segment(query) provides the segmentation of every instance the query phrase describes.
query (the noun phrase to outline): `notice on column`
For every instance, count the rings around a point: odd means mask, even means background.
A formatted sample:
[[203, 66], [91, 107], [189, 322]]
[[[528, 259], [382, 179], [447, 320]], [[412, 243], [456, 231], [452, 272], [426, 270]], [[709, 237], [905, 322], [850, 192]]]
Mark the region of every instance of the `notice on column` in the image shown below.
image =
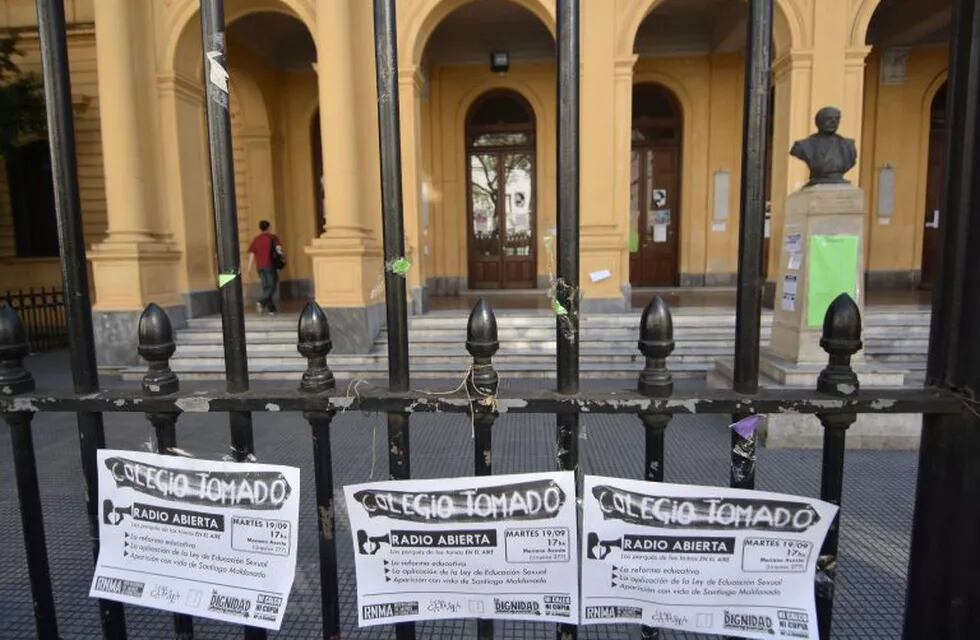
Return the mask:
[[570, 471], [471, 478], [378, 482], [344, 487], [355, 553], [359, 626], [367, 626], [428, 619], [474, 618], [569, 622], [578, 622], [578, 582], [575, 475]]
[[98, 450], [101, 547], [89, 596], [275, 630], [280, 628], [295, 573], [299, 495], [299, 469], [285, 466], [200, 460], [121, 450]]
[[814, 594], [814, 573], [819, 550], [838, 507], [810, 498], [764, 492], [585, 476], [583, 493], [582, 624], [631, 622], [657, 627], [743, 638], [818, 639]]

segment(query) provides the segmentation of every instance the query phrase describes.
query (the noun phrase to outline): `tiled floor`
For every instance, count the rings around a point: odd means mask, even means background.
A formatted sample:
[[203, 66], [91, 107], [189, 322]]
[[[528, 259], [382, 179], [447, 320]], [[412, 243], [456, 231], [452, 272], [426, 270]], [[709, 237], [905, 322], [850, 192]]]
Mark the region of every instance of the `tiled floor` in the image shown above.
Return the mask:
[[[899, 638], [900, 634], [917, 459], [915, 452], [853, 452], [847, 455], [834, 638]], [[36, 417], [34, 431], [61, 638], [87, 640], [99, 637], [96, 606], [86, 595], [92, 567], [74, 418], [64, 414], [41, 414]], [[299, 466], [302, 470], [300, 552], [295, 583], [280, 638], [320, 638], [320, 612], [310, 428], [298, 413], [266, 413], [253, 416], [258, 460]], [[33, 638], [33, 620], [12, 469], [9, 431], [0, 427], [0, 553], [5, 565], [0, 578], [0, 639]], [[728, 434], [724, 418], [676, 418], [667, 431], [666, 473], [668, 481], [724, 485], [728, 475]], [[417, 415], [412, 418], [412, 470], [415, 477], [467, 475], [472, 465], [469, 422], [463, 416]], [[638, 419], [593, 415], [584, 417], [581, 437], [582, 465], [587, 472], [626, 477], [640, 477], [643, 464], [642, 430]], [[335, 486], [386, 477], [384, 417], [350, 412], [336, 418], [332, 435]], [[554, 417], [503, 415], [494, 430], [494, 473], [509, 473], [552, 469], [554, 462]], [[813, 496], [819, 492], [820, 451], [762, 450], [758, 466], [758, 488]], [[178, 445], [200, 457], [220, 457], [228, 451], [227, 417], [186, 414], [178, 424]], [[337, 519], [344, 638], [392, 638], [391, 628], [356, 629], [353, 563], [346, 513], [339, 513]], [[139, 414], [113, 414], [105, 417], [108, 446], [143, 450], [151, 435], [149, 423]], [[129, 607], [126, 615], [131, 638], [164, 639], [172, 636], [170, 616], [153, 610]], [[32, 359], [29, 364], [44, 386], [62, 386], [68, 381], [63, 353]], [[420, 624], [418, 638], [475, 638], [472, 621]], [[497, 623], [497, 638], [554, 638], [553, 629], [546, 625]], [[240, 638], [240, 632], [228, 625], [197, 619], [195, 623], [198, 638]], [[583, 627], [582, 638], [637, 638], [637, 627]], [[426, 389], [448, 388], [455, 383], [424, 382]], [[622, 383], [587, 382], [588, 386], [621, 387]], [[521, 380], [520, 385], [549, 385], [546, 381]], [[689, 635], [665, 633], [665, 638], [695, 638]]]

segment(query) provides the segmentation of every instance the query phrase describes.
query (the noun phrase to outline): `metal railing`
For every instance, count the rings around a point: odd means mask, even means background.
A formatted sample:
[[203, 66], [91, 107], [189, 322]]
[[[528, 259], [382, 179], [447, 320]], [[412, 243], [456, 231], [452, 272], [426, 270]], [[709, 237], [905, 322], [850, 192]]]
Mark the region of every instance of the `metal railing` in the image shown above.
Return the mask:
[[[437, 397], [410, 390], [405, 279], [386, 269], [389, 387], [360, 394], [356, 402], [362, 410], [387, 413], [388, 468], [391, 479], [411, 478], [411, 414], [422, 412], [470, 414], [474, 428], [473, 474], [491, 475], [491, 450], [495, 421], [502, 413], [539, 413], [556, 415], [557, 467], [578, 471], [579, 417], [583, 412], [633, 415], [645, 426], [645, 478], [655, 482], [664, 480], [664, 435], [674, 415], [815, 413], [824, 428], [821, 499], [841, 503], [846, 435], [859, 414], [919, 413], [924, 415], [904, 638], [972, 638], [980, 605], [976, 589], [980, 524], [980, 418], [972, 390], [980, 388], [979, 252], [967, 250], [980, 242], [980, 218], [973, 180], [980, 73], [980, 14], [973, 0], [957, 0], [951, 81], [954, 130], [946, 169], [944, 277], [935, 297], [927, 388], [863, 390], [849, 360], [861, 347], [861, 317], [852, 299], [841, 295], [827, 310], [821, 342], [829, 358], [815, 390], [758, 388], [759, 327], [765, 155], [762, 134], [767, 128], [772, 0], [750, 0], [738, 296], [734, 390], [675, 391], [667, 361], [674, 345], [670, 310], [660, 298], [653, 299], [640, 317], [638, 348], [646, 362], [635, 389], [616, 392], [581, 391], [578, 386], [578, 64], [579, 0], [558, 0], [558, 301], [567, 313], [556, 319], [558, 384], [555, 391], [507, 391], [500, 388], [492, 359], [499, 347], [494, 311], [481, 299], [468, 319], [466, 347], [473, 358], [465, 393]], [[150, 365], [139, 391], [99, 390], [78, 201], [62, 6], [57, 0], [37, 0], [48, 105], [74, 386], [73, 392], [34, 392], [34, 380], [21, 363], [27, 351], [26, 335], [13, 309], [0, 304], [0, 412], [9, 424], [38, 638], [58, 638], [31, 430], [36, 412], [76, 412], [92, 539], [98, 552], [96, 450], [105, 446], [103, 412], [143, 413], [154, 427], [160, 452], [176, 448], [175, 423], [189, 409], [229, 415], [231, 444], [237, 460], [245, 462], [254, 451], [251, 413], [271, 410], [301, 412], [312, 428], [319, 549], [323, 638], [342, 638], [330, 439], [332, 419], [352, 401], [337, 389], [327, 361], [332, 345], [326, 315], [315, 302], [304, 308], [297, 327], [297, 348], [309, 363], [296, 389], [249, 390], [240, 278], [221, 288], [227, 387], [195, 393], [190, 404], [168, 362], [175, 349], [170, 321], [157, 305], [148, 305], [138, 324], [139, 352]], [[398, 259], [404, 251], [394, 0], [374, 0], [385, 262]], [[239, 264], [227, 98], [208, 85], [208, 117], [220, 272], [238, 274]], [[831, 637], [839, 522], [835, 522], [820, 554], [816, 585], [820, 638]], [[730, 452], [731, 486], [755, 486], [755, 441], [734, 434]], [[201, 0], [204, 50], [223, 52], [223, 8], [221, 0]], [[103, 635], [114, 640], [127, 637], [122, 604], [99, 600]], [[193, 638], [193, 618], [175, 615], [174, 637]], [[416, 637], [413, 623], [395, 625], [398, 640]], [[477, 637], [493, 638], [493, 622], [479, 620]], [[577, 638], [575, 625], [558, 625], [558, 638]], [[265, 638], [265, 630], [243, 626], [245, 638]], [[660, 637], [657, 629], [643, 628], [644, 638]]]
[[37, 289], [33, 288], [10, 290], [0, 296], [0, 301], [4, 301], [16, 311], [24, 327], [31, 352], [41, 352], [68, 346], [68, 334], [63, 293], [54, 287], [42, 287]]

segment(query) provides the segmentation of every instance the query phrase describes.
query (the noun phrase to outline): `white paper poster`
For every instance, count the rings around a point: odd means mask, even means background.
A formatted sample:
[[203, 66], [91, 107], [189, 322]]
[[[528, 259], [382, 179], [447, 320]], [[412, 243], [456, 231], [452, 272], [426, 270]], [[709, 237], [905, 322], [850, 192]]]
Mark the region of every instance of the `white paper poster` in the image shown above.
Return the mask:
[[785, 244], [785, 251], [789, 254], [803, 252], [802, 233], [791, 233], [786, 235]]
[[101, 547], [89, 596], [275, 630], [279, 630], [295, 573], [298, 528], [299, 469], [286, 466], [201, 460], [131, 451], [99, 449], [98, 466]]
[[783, 294], [791, 294], [795, 295], [797, 292], [797, 276], [793, 275], [785, 275], [783, 279]]
[[653, 239], [655, 243], [663, 243], [667, 241], [667, 224], [655, 223], [654, 226], [654, 237]]
[[785, 311], [795, 311], [795, 305], [796, 295], [789, 293], [783, 293], [781, 300], [781, 309]]
[[802, 263], [802, 253], [789, 253], [787, 268], [790, 270], [799, 270]]
[[745, 638], [819, 639], [814, 596], [815, 566], [821, 545], [838, 507], [815, 499], [765, 492], [585, 476], [583, 493], [582, 570], [582, 624], [633, 623], [700, 633]]
[[724, 232], [726, 229], [726, 222], [717, 222], [712, 224], [712, 232]]
[[475, 618], [569, 622], [578, 622], [578, 587], [576, 493], [574, 472], [558, 472], [498, 476], [379, 482], [344, 487], [354, 547], [360, 627], [404, 621], [455, 618]]

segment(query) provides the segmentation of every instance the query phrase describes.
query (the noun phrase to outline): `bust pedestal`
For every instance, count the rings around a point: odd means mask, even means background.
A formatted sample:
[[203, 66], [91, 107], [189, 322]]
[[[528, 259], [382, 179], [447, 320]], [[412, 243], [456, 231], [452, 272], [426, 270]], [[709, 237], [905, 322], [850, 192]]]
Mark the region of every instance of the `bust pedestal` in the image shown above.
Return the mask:
[[[817, 377], [828, 361], [828, 354], [819, 346], [824, 316], [831, 301], [842, 292], [848, 293], [856, 302], [864, 318], [864, 233], [863, 192], [849, 183], [808, 186], [787, 197], [786, 219], [781, 240], [770, 346], [760, 349], [760, 385], [771, 388], [816, 388]], [[917, 448], [921, 422], [921, 415], [865, 415], [848, 430], [847, 446], [855, 448]], [[759, 437], [770, 447], [822, 447], [823, 429], [813, 415], [769, 415], [767, 432]], [[859, 351], [851, 361], [863, 387], [899, 387], [904, 385], [906, 371], [868, 362]], [[731, 387], [734, 364], [731, 358], [717, 361], [708, 376], [709, 387]]]

